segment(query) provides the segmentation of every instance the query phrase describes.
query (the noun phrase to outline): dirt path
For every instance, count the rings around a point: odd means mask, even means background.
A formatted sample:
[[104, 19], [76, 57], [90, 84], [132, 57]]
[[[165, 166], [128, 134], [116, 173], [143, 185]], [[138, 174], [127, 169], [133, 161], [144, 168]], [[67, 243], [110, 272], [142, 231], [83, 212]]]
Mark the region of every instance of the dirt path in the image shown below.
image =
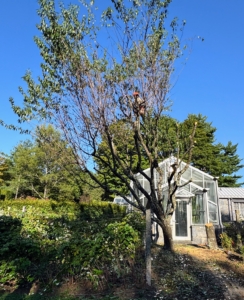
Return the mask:
[[[208, 269], [214, 276], [216, 280], [216, 282], [218, 278], [221, 284], [221, 281], [226, 289], [224, 295], [225, 299], [238, 300], [244, 299], [244, 262], [242, 257], [236, 253], [222, 250], [210, 250], [204, 246], [197, 246], [189, 245], [185, 246], [181, 245], [177, 245], [177, 252], [178, 254], [190, 256], [196, 265], [200, 265], [204, 268]], [[211, 283], [214, 284], [214, 282]]]
[[[222, 250], [211, 250], [204, 246], [198, 245], [177, 245], [175, 253], [168, 252], [159, 247], [153, 248], [152, 275], [152, 287], [150, 288], [142, 284], [135, 283], [134, 278], [128, 278], [128, 282], [118, 286], [111, 291], [112, 299], [127, 300], [149, 300], [153, 299], [158, 300], [234, 300], [244, 300], [244, 263], [241, 256], [233, 253], [227, 253]], [[141, 275], [144, 272], [141, 268]]]
[[[144, 280], [145, 268], [144, 258], [142, 258], [141, 264], [136, 268], [134, 275], [128, 276], [122, 281], [112, 285], [110, 289], [101, 295], [100, 293], [94, 295], [94, 291], [89, 295], [94, 297], [89, 298], [88, 293], [86, 299], [96, 299], [133, 300], [206, 300], [244, 300], [244, 263], [242, 259], [239, 255], [232, 253], [227, 253], [222, 250], [211, 250], [204, 246], [198, 245], [177, 245], [175, 253], [163, 250], [162, 247], [155, 246], [153, 249], [152, 272], [152, 287], [147, 287]], [[84, 294], [77, 285], [78, 290], [75, 294], [80, 296]]]

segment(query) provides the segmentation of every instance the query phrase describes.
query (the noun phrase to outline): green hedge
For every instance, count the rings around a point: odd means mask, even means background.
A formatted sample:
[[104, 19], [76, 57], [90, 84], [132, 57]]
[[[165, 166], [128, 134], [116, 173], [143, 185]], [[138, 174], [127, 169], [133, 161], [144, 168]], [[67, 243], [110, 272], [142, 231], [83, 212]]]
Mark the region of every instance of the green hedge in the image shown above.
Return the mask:
[[1, 188], [0, 191], [0, 200], [8, 200], [12, 198], [13, 197], [13, 193], [12, 192], [7, 190], [3, 188]]
[[52, 200], [26, 199], [22, 200], [8, 200], [0, 202], [0, 212], [3, 211], [7, 213], [19, 216], [22, 215], [22, 210], [24, 206], [27, 211], [31, 209], [32, 213], [43, 214], [51, 213], [52, 214], [67, 214], [76, 215], [82, 214], [82, 218], [86, 220], [92, 220], [98, 218], [102, 216], [107, 217], [121, 217], [125, 216], [126, 212], [126, 207], [117, 205], [110, 202], [100, 201], [93, 201], [80, 203], [78, 204], [72, 201], [64, 201], [60, 202]]
[[122, 217], [126, 215], [126, 207], [109, 202], [99, 201], [93, 201], [86, 203], [87, 202], [81, 203], [80, 204], [80, 210], [84, 219], [88, 220], [92, 220], [98, 218], [102, 216], [107, 217]]
[[[141, 244], [139, 231], [143, 223], [142, 217], [138, 214], [132, 217], [125, 216], [125, 207], [110, 203], [94, 201], [86, 203], [77, 204], [73, 202], [61, 202], [42, 200], [14, 200], [0, 202], [0, 228], [1, 232], [0, 239], [0, 283], [4, 284], [12, 282], [19, 284], [39, 280], [46, 289], [61, 282], [65, 278], [72, 277], [76, 279], [83, 278], [90, 280], [96, 286], [103, 284], [110, 276], [113, 280], [129, 272], [134, 259], [137, 246]], [[24, 205], [26, 211], [21, 211]]]

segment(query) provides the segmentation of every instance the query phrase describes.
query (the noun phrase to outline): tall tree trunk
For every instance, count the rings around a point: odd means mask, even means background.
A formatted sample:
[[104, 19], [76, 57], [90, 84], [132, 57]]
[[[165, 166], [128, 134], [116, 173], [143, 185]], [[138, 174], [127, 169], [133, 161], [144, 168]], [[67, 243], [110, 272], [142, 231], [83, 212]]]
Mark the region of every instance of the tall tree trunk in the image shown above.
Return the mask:
[[151, 237], [152, 239], [151, 234], [152, 234], [151, 229], [151, 205], [148, 200], [148, 202], [146, 208], [146, 234], [145, 238], [146, 242], [145, 256], [146, 260], [146, 282], [150, 287], [151, 285]]
[[19, 190], [20, 182], [20, 175], [18, 178], [18, 184], [16, 188], [15, 197], [16, 200], [18, 197]]
[[19, 186], [19, 184], [16, 189], [15, 196], [15, 201], [18, 197]]
[[43, 198], [46, 199], [47, 199], [47, 191], [48, 193], [47, 183], [44, 188], [44, 193]]
[[164, 248], [168, 250], [174, 251], [174, 245], [172, 233], [172, 228], [170, 223], [171, 221], [171, 217], [167, 216], [169, 217], [163, 219], [161, 225], [163, 231], [164, 237]]

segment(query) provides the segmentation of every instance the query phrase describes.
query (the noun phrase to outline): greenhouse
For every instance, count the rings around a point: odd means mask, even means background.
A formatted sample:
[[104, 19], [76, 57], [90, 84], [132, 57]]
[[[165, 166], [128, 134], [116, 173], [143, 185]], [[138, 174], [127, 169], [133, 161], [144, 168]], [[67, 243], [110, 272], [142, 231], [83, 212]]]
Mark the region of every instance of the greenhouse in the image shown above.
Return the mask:
[[[173, 239], [176, 241], [192, 241], [192, 243], [204, 244], [207, 241], [205, 225], [207, 223], [212, 223], [216, 229], [222, 228], [220, 210], [219, 210], [218, 187], [217, 179], [202, 171], [191, 166], [189, 166], [187, 170], [181, 175], [180, 184], [182, 185], [191, 179], [193, 181], [176, 191], [176, 209], [172, 218], [171, 227], [172, 225]], [[172, 171], [171, 168], [174, 158], [171, 157], [160, 163], [159, 165], [162, 170], [164, 175], [162, 189], [166, 200], [168, 195], [168, 186], [167, 182], [168, 174]], [[141, 174], [137, 174], [137, 179], [145, 190], [150, 193], [149, 181]], [[144, 206], [146, 205], [146, 198], [141, 192], [137, 191]], [[160, 175], [159, 174], [155, 170], [154, 177], [156, 186]], [[182, 161], [178, 170], [182, 170], [186, 164]], [[150, 176], [150, 169], [143, 170], [146, 175]]]

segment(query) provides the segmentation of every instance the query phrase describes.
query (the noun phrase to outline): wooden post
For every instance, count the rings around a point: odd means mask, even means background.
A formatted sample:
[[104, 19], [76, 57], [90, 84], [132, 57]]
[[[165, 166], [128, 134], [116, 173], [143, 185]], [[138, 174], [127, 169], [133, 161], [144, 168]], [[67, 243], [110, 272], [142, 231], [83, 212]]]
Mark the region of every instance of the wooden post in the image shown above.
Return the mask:
[[240, 211], [239, 210], [235, 210], [236, 220], [237, 223], [240, 223]]
[[241, 228], [240, 212], [239, 210], [235, 210], [236, 220], [236, 235], [237, 245], [236, 245], [239, 250], [241, 249], [243, 245], [242, 244]]
[[146, 262], [146, 282], [150, 287], [151, 285], [151, 205], [148, 200], [146, 208], [146, 234], [145, 238], [146, 242], [145, 256]]
[[212, 249], [216, 249], [218, 248], [217, 243], [215, 232], [215, 231], [214, 227], [212, 223], [207, 223], [209, 224], [205, 224], [206, 231], [207, 237], [207, 243], [209, 248]]

